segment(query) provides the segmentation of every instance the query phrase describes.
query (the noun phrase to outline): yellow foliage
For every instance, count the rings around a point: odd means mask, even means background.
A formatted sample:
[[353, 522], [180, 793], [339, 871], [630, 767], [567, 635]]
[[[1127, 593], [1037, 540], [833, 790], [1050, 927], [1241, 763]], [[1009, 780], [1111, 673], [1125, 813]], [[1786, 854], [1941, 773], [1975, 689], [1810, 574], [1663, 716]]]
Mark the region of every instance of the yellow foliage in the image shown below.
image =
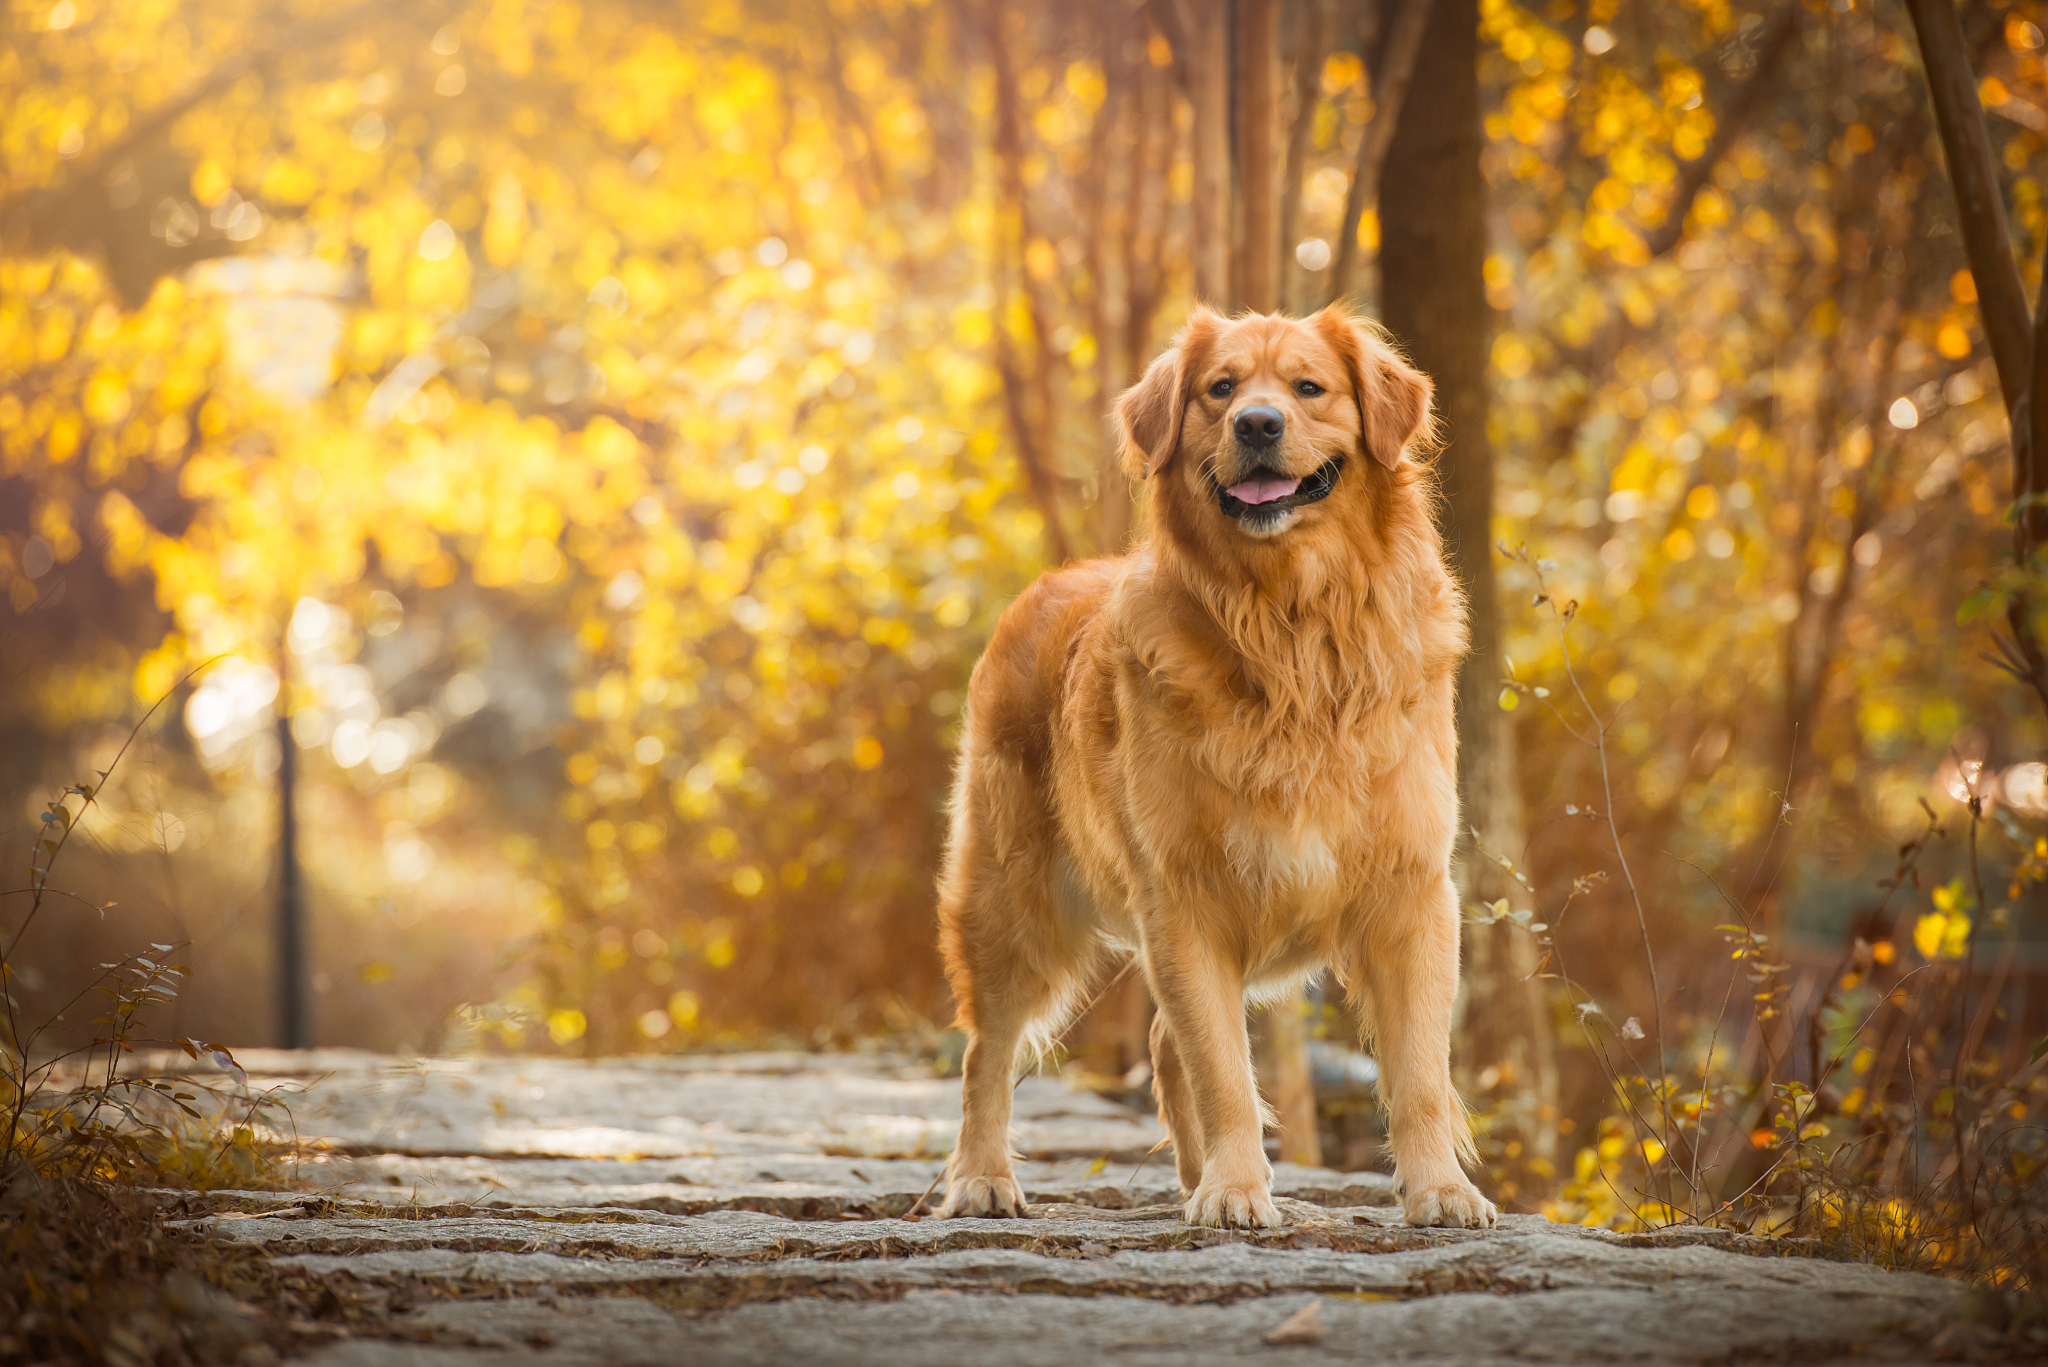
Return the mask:
[[1966, 913], [1959, 911], [1946, 912], [1938, 911], [1918, 916], [1913, 932], [1914, 944], [1924, 958], [1960, 958], [1966, 953], [1972, 922]]
[[546, 1019], [546, 1027], [551, 1040], [558, 1046], [568, 1045], [581, 1038], [587, 1029], [588, 1019], [582, 1011], [572, 1008], [563, 1008], [548, 1012]]

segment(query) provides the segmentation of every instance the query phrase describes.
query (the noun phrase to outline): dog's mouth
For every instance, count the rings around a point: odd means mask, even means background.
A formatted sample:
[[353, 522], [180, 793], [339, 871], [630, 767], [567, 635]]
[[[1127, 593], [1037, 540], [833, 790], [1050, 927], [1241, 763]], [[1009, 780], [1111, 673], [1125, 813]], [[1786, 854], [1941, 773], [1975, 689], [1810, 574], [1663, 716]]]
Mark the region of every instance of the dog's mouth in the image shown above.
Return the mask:
[[1305, 477], [1299, 479], [1263, 467], [1228, 488], [1217, 485], [1218, 504], [1225, 515], [1234, 519], [1276, 520], [1280, 513], [1320, 501], [1332, 492], [1343, 463], [1342, 455], [1332, 458]]

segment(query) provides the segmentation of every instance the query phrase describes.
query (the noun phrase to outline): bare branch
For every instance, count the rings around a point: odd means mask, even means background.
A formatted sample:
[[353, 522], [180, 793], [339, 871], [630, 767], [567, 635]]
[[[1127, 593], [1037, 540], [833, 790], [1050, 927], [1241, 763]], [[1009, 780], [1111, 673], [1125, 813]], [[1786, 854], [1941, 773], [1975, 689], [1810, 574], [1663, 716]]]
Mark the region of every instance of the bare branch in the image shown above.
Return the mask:
[[1802, 8], [1796, 0], [1788, 0], [1775, 23], [1759, 39], [1753, 71], [1718, 113], [1715, 135], [1703, 155], [1683, 166], [1665, 222], [1648, 237], [1647, 248], [1653, 258], [1670, 252], [1683, 238], [1685, 222], [1692, 205], [1718, 165], [1739, 141], [1774, 87], [1783, 58], [1797, 32]]
[[2008, 412], [2015, 409], [2026, 394], [2032, 347], [2029, 310], [2009, 234], [1999, 178], [1958, 13], [1953, 0], [1906, 0], [1916, 31], [1983, 322]]
[[1331, 273], [1329, 301], [1340, 299], [1354, 290], [1358, 259], [1358, 233], [1366, 203], [1377, 199], [1380, 172], [1393, 137], [1420, 50], [1432, 0], [1405, 0], [1388, 34], [1379, 70], [1374, 73], [1372, 91], [1376, 106], [1373, 119], [1363, 130], [1339, 236], [1338, 254]]

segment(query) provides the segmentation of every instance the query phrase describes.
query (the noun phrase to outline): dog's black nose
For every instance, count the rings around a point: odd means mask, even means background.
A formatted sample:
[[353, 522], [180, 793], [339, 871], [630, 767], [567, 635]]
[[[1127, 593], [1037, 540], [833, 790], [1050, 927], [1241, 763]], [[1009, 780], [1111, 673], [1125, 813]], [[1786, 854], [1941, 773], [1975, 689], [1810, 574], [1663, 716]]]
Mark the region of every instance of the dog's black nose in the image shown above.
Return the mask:
[[1250, 406], [1238, 413], [1233, 424], [1235, 435], [1240, 443], [1250, 446], [1269, 446], [1278, 441], [1285, 431], [1285, 416], [1273, 406]]

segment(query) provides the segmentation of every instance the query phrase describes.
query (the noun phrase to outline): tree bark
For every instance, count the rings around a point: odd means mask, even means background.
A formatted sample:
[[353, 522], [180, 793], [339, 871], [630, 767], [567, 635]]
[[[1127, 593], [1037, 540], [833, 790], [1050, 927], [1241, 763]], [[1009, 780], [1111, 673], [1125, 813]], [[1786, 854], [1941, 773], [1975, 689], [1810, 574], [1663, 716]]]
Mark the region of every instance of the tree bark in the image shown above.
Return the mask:
[[[1124, 55], [1125, 39], [1135, 26], [1131, 13], [1111, 6], [1097, 13], [1105, 94], [1091, 130], [1089, 165], [1083, 182], [1091, 333], [1095, 344], [1096, 409], [1099, 430], [1095, 541], [1098, 554], [1119, 554], [1130, 526], [1130, 490], [1123, 474], [1110, 406], [1125, 383], [1121, 354], [1128, 297], [1131, 193], [1120, 197], [1115, 212], [1110, 209], [1115, 148], [1125, 150], [1126, 185], [1131, 187], [1142, 170], [1137, 137], [1119, 136], [1133, 72]], [[1120, 273], [1127, 287], [1120, 295], [1112, 279], [1111, 236], [1126, 245]]]
[[1906, 0], [1919, 42], [1943, 150], [1955, 196], [1966, 252], [1979, 300], [1980, 312], [2009, 413], [2027, 391], [2032, 332], [2024, 288], [2009, 236], [2001, 188], [1965, 39], [1953, 0]]
[[1124, 320], [1123, 369], [1117, 388], [1130, 384], [1153, 351], [1153, 328], [1164, 297], [1167, 272], [1161, 258], [1167, 216], [1166, 178], [1175, 155], [1174, 103], [1170, 78], [1147, 61], [1138, 68], [1136, 102], [1139, 127], [1133, 150], [1131, 189], [1133, 221], [1125, 256], [1128, 299]]
[[1186, 46], [1187, 86], [1193, 116], [1191, 253], [1197, 299], [1226, 308], [1233, 296], [1229, 265], [1232, 244], [1229, 63], [1226, 0], [1178, 0], [1175, 9]]
[[1238, 303], [1262, 314], [1279, 308], [1279, 253], [1276, 218], [1277, 200], [1275, 148], [1279, 110], [1276, 75], [1279, 31], [1279, 0], [1237, 0], [1238, 36], [1237, 109], [1242, 186], [1240, 197], [1243, 220], [1242, 273], [1238, 285]]
[[1256, 1030], [1256, 1063], [1262, 1087], [1279, 1120], [1279, 1160], [1316, 1168], [1322, 1164], [1317, 1108], [1313, 1090], [1312, 1072], [1307, 1050], [1309, 1004], [1298, 990], [1265, 1010]]
[[[2048, 252], [2044, 252], [2040, 283], [2033, 320], [2025, 441], [2020, 441], [2020, 414], [2015, 413], [2013, 494], [2016, 501], [2048, 493]], [[2048, 509], [2037, 499], [2022, 506], [2016, 519], [2016, 554], [2024, 565], [2038, 547], [2048, 543]]]
[[[1435, 0], [1383, 167], [1381, 273], [1384, 321], [1418, 366], [1432, 377], [1444, 447], [1437, 463], [1443, 492], [1439, 521], [1452, 567], [1467, 597], [1473, 647], [1458, 680], [1459, 785], [1466, 823], [1478, 828], [1489, 853], [1520, 859], [1523, 842], [1513, 731], [1496, 701], [1503, 673], [1500, 614], [1491, 552], [1494, 467], [1487, 429], [1487, 365], [1492, 319], [1484, 288], [1485, 229], [1478, 80], [1478, 0]], [[1555, 1151], [1556, 1065], [1551, 1025], [1531, 937], [1494, 928], [1469, 937], [1459, 1045], [1464, 1072], [1483, 1062], [1513, 1067], [1518, 1126], [1532, 1155], [1549, 1161]], [[1495, 865], [1478, 859], [1467, 845], [1458, 873], [1465, 900], [1514, 894]]]
[[1298, 279], [1293, 254], [1300, 236], [1300, 218], [1308, 149], [1320, 95], [1321, 75], [1327, 50], [1329, 0], [1305, 0], [1300, 8], [1295, 58], [1295, 103], [1280, 188], [1276, 267], [1278, 281], [1294, 283], [1281, 285], [1281, 304], [1297, 303], [1307, 298], [1308, 286]]
[[1386, 37], [1380, 61], [1373, 75], [1374, 116], [1361, 132], [1360, 143], [1338, 238], [1336, 258], [1331, 271], [1328, 301], [1334, 301], [1355, 291], [1361, 250], [1357, 239], [1366, 205], [1378, 201], [1383, 165], [1400, 120], [1432, 10], [1432, 0], [1404, 0]]
[[[998, 305], [995, 332], [995, 361], [1004, 392], [1005, 408], [1029, 490], [1045, 524], [1045, 546], [1055, 566], [1069, 560], [1072, 551], [1061, 514], [1059, 490], [1052, 463], [1056, 418], [1052, 371], [1057, 361], [1049, 343], [1050, 307], [1029, 269], [1028, 248], [1034, 237], [1022, 169], [1022, 124], [1015, 70], [1004, 29], [1008, 16], [1003, 0], [992, 0], [985, 15], [996, 89], [995, 147], [1001, 193], [1008, 223], [998, 231], [1015, 233], [1014, 267], [1025, 298], [1036, 362], [1029, 377], [1021, 371], [1008, 321], [1009, 252], [998, 249], [996, 266]], [[1026, 393], [1036, 402], [1027, 406]]]
[[[2035, 501], [2048, 492], [2048, 391], [2048, 358], [2039, 344], [2006, 222], [2003, 197], [1964, 34], [1953, 0], [1906, 0], [1918, 40], [1983, 324], [2010, 420], [2015, 508], [2015, 554], [2024, 568], [2048, 531], [2048, 512]], [[2000, 641], [2005, 667], [2030, 686], [2048, 707], [2048, 656], [2035, 629], [2035, 612], [2027, 593], [2014, 594], [2006, 611], [2012, 639]]]

